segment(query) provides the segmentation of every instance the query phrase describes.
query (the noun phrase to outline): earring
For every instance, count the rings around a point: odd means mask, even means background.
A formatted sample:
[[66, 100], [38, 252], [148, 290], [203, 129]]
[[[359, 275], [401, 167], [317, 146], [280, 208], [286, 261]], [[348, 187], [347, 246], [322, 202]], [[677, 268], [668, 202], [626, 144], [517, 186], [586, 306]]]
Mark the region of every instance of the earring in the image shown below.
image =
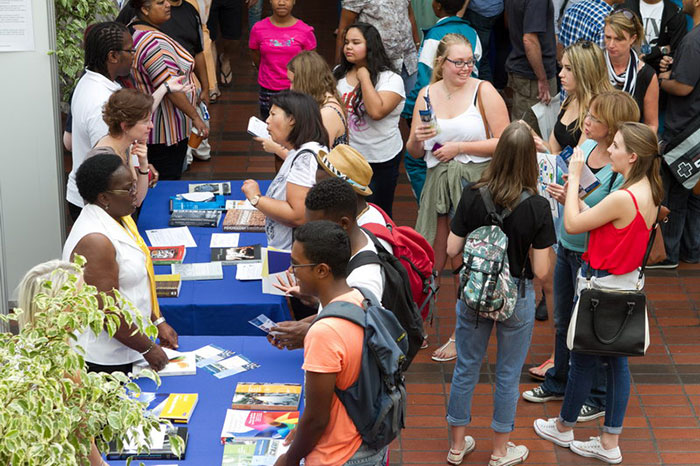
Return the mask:
[[106, 210], [104, 211], [108, 211], [109, 209], [109, 204], [105, 205], [104, 209]]

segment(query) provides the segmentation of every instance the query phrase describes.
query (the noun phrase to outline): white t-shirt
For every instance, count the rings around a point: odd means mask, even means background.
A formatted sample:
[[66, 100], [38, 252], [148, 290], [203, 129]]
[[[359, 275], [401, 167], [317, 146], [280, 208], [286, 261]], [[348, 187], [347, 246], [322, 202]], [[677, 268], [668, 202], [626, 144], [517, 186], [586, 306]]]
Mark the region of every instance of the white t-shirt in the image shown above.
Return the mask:
[[84, 201], [77, 188], [75, 176], [78, 169], [84, 161], [87, 154], [95, 145], [98, 141], [108, 133], [108, 128], [102, 117], [102, 108], [113, 92], [122, 88], [119, 84], [98, 73], [87, 70], [80, 79], [75, 89], [71, 102], [72, 126], [72, 168], [68, 178], [66, 193], [67, 201], [79, 207], [84, 207]]
[[[381, 213], [377, 208], [373, 206], [368, 204], [367, 209], [357, 219], [357, 224], [361, 227], [366, 224], [371, 223], [376, 223], [381, 225], [385, 225], [384, 217]], [[389, 243], [382, 239], [378, 238], [379, 242], [384, 246], [387, 251], [393, 254], [393, 247]]]
[[[354, 270], [347, 276], [346, 281], [349, 286], [354, 287], [361, 287], [366, 289], [373, 293], [381, 301], [383, 293], [385, 280], [385, 276], [384, 272], [379, 264], [368, 264], [359, 267]], [[367, 240], [367, 245], [362, 248], [358, 253], [352, 256], [351, 259], [361, 252], [366, 251], [370, 251], [377, 253], [376, 248], [367, 234], [363, 232]]]
[[[317, 161], [316, 155], [320, 150], [329, 151], [326, 147], [314, 142], [309, 142], [302, 145], [299, 149], [290, 151], [279, 171], [271, 183], [265, 195], [275, 200], [286, 200], [286, 191], [288, 183], [310, 188], [314, 186], [316, 182]], [[289, 251], [292, 246], [292, 228], [267, 217], [265, 228], [268, 242], [268, 246]]]
[[[644, 44], [657, 45], [656, 42], [660, 34], [662, 16], [665, 2], [661, 1], [655, 4], [649, 4], [642, 0], [639, 3], [640, 12], [645, 33]], [[667, 44], [659, 44], [663, 46]]]
[[[345, 76], [338, 81], [337, 89], [343, 100], [347, 104], [350, 145], [361, 153], [369, 163], [379, 163], [391, 160], [402, 150], [403, 143], [399, 129], [399, 119], [405, 103], [405, 93], [403, 81], [399, 75], [390, 71], [384, 71], [379, 74], [375, 88], [378, 92], [389, 91], [401, 95], [401, 102], [386, 116], [380, 120], [374, 120], [365, 113], [362, 119], [358, 118], [352, 111], [351, 99], [356, 89], [349, 85]], [[365, 107], [363, 102], [360, 107]]]

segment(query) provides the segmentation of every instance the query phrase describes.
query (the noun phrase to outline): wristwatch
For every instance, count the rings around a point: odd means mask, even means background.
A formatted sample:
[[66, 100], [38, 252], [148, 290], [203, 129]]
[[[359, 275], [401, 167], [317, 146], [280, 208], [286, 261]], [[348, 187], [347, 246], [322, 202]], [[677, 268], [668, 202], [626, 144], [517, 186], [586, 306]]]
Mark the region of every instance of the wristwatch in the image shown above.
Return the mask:
[[262, 195], [258, 194], [249, 200], [250, 204], [254, 207], [256, 207]]

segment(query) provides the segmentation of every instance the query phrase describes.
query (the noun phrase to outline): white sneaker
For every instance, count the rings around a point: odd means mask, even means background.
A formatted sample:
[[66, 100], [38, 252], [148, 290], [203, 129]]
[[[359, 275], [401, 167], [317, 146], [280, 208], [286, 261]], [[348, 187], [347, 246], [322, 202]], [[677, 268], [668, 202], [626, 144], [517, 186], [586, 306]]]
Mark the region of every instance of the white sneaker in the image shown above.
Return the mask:
[[590, 437], [590, 441], [572, 441], [570, 444], [571, 451], [581, 456], [599, 459], [610, 464], [618, 464], [622, 462], [622, 456], [619, 446], [609, 450], [604, 449], [600, 441], [600, 437]]
[[551, 418], [547, 420], [541, 419], [534, 420], [533, 426], [536, 433], [542, 438], [565, 448], [569, 447], [574, 438], [573, 431], [561, 432], [557, 429], [557, 418]]
[[492, 455], [489, 462], [489, 466], [510, 466], [524, 462], [527, 458], [529, 454], [529, 449], [523, 445], [516, 445], [511, 442], [507, 442], [507, 452], [505, 456], [501, 457], [496, 457]]

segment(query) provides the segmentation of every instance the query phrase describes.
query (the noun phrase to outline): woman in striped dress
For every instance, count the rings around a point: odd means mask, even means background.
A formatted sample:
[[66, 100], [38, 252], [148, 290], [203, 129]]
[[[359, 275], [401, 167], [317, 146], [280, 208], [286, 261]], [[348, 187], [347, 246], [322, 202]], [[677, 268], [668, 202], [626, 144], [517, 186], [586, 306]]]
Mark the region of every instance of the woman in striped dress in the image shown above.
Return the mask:
[[[170, 3], [166, 0], [130, 0], [136, 15], [130, 26], [133, 30], [134, 47], [132, 51], [134, 58], [132, 65], [132, 74], [136, 87], [145, 93], [152, 94], [156, 88], [173, 76], [185, 76], [185, 84], [195, 81], [193, 74], [194, 58], [177, 42], [159, 30], [159, 26], [170, 18]], [[198, 89], [188, 93], [168, 93], [156, 110], [152, 113], [153, 129], [148, 138], [148, 152], [149, 160], [160, 173], [160, 178], [168, 180], [179, 179], [183, 170], [187, 147], [187, 140], [191, 131], [196, 131], [204, 138], [208, 137], [208, 128], [196, 111]]]

